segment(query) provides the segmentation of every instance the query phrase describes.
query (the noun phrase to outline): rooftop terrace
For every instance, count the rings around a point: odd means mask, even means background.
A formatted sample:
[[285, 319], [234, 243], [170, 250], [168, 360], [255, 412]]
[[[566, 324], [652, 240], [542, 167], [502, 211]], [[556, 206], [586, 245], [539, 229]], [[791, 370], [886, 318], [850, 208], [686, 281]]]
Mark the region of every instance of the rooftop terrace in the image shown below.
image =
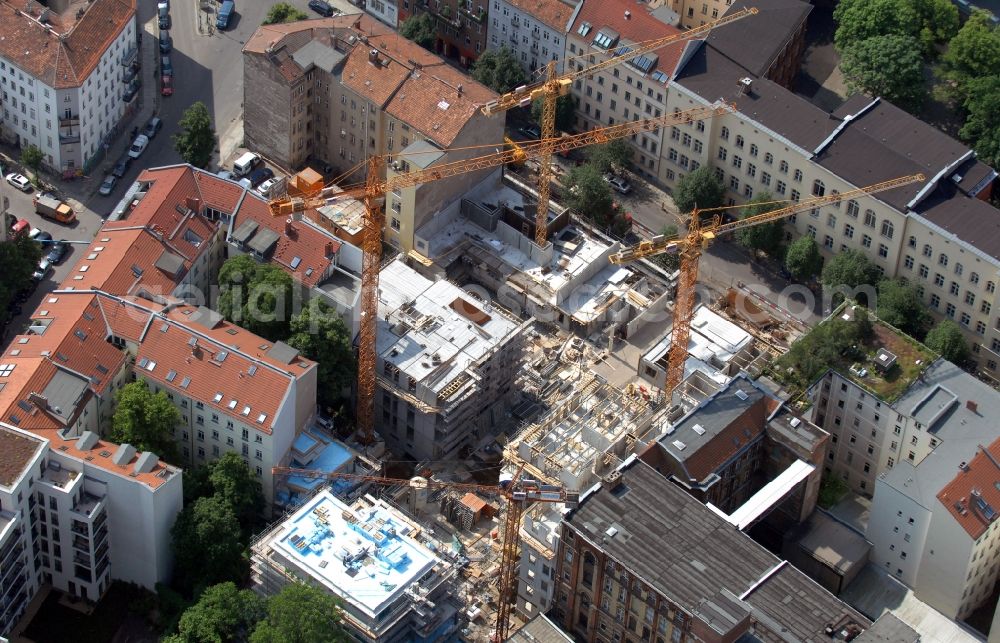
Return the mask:
[[439, 559], [431, 550], [415, 540], [417, 529], [382, 501], [372, 505], [361, 500], [349, 507], [337, 499], [327, 490], [309, 500], [283, 524], [271, 543], [271, 547], [353, 607], [373, 620], [438, 563]]

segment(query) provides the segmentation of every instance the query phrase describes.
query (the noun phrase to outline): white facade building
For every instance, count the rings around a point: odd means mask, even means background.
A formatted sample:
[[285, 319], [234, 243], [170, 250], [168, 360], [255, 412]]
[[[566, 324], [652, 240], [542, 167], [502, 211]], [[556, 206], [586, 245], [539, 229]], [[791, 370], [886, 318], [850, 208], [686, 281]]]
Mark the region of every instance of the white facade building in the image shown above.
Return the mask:
[[532, 80], [535, 71], [545, 67], [551, 61], [556, 61], [556, 73], [562, 73], [566, 47], [566, 34], [578, 6], [577, 2], [557, 0], [492, 0], [489, 10], [487, 45], [488, 49], [499, 49], [506, 47], [512, 51], [520, 64]]
[[394, 29], [398, 28], [399, 16], [398, 8], [395, 0], [365, 0], [361, 4], [366, 12], [385, 24]]
[[102, 146], [116, 139], [116, 125], [137, 105], [139, 90], [138, 69], [135, 65], [138, 54], [134, 0], [95, 0], [81, 14], [68, 2], [51, 2], [48, 8], [35, 4], [22, 10], [8, 5], [0, 25], [0, 84], [3, 98], [3, 135], [21, 147], [33, 145], [42, 150], [45, 164], [57, 170], [82, 169], [102, 150]]

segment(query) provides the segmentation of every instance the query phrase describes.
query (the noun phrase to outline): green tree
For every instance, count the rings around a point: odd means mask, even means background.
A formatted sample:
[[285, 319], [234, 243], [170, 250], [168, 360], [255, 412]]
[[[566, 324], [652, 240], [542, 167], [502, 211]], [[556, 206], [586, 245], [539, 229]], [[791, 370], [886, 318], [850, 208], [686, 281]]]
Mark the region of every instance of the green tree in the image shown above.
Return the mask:
[[972, 145], [981, 161], [995, 168], [1000, 162], [1000, 111], [997, 107], [1000, 103], [1000, 76], [993, 75], [971, 80], [966, 84], [966, 98], [964, 104], [967, 115], [966, 121], [960, 131], [960, 137]]
[[30, 144], [21, 151], [21, 161], [24, 166], [31, 170], [36, 180], [37, 180], [39, 170], [44, 157], [43, 153], [36, 145]]
[[269, 599], [267, 607], [267, 618], [259, 622], [250, 639], [251, 643], [338, 643], [349, 640], [341, 625], [341, 611], [337, 600], [331, 595], [319, 588], [299, 583], [292, 583], [284, 587], [280, 592]]
[[499, 94], [503, 94], [527, 83], [528, 79], [524, 70], [520, 65], [515, 55], [510, 48], [504, 46], [499, 49], [488, 49], [479, 56], [472, 66], [471, 75], [478, 81]]
[[785, 256], [785, 267], [796, 279], [807, 280], [817, 275], [823, 266], [823, 259], [813, 238], [809, 236], [803, 236], [796, 240], [789, 246]]
[[203, 102], [197, 101], [186, 110], [179, 122], [182, 131], [173, 135], [174, 148], [185, 162], [200, 168], [207, 166], [214, 152], [216, 143], [216, 136], [208, 109]]
[[313, 298], [300, 314], [292, 318], [288, 344], [299, 350], [308, 358], [318, 362], [318, 397], [321, 404], [325, 406], [333, 405], [343, 399], [345, 391], [349, 390], [357, 372], [351, 334], [338, 312], [319, 298]]
[[914, 337], [922, 337], [930, 321], [930, 317], [921, 299], [916, 287], [902, 279], [883, 279], [878, 285], [877, 315], [880, 319]]
[[289, 23], [306, 19], [310, 16], [287, 2], [280, 2], [271, 6], [262, 24], [269, 25], [267, 24]]
[[961, 365], [969, 359], [969, 346], [959, 326], [951, 320], [945, 319], [937, 323], [928, 333], [924, 342], [927, 347], [936, 352], [949, 361]]
[[110, 438], [117, 443], [129, 443], [140, 451], [151, 451], [172, 462], [177, 462], [176, 444], [173, 436], [174, 428], [181, 420], [181, 414], [162, 390], [154, 394], [143, 379], [126, 384], [116, 395], [116, 406], [113, 417]]
[[689, 213], [696, 207], [700, 209], [713, 208], [722, 205], [724, 196], [724, 188], [709, 166], [703, 166], [688, 174], [679, 180], [673, 194], [673, 199], [676, 206], [682, 213]]
[[[571, 93], [557, 98], [555, 109], [555, 126], [557, 130], [564, 131], [572, 129], [575, 121], [575, 116], [577, 100]], [[536, 99], [532, 104], [531, 112], [533, 120], [539, 123], [542, 123], [542, 116], [543, 104], [541, 99]]]
[[993, 25], [987, 12], [976, 10], [949, 43], [948, 48], [942, 58], [941, 72], [944, 77], [957, 85], [955, 95], [964, 100], [968, 84], [971, 80], [995, 75], [1000, 67], [1000, 33]]
[[408, 18], [400, 25], [399, 32], [403, 37], [414, 42], [428, 50], [433, 50], [434, 45], [437, 37], [434, 20], [429, 13], [424, 12], [416, 15], [412, 15]]
[[611, 189], [598, 170], [592, 165], [587, 164], [574, 168], [570, 171], [564, 183], [566, 190], [568, 205], [578, 213], [592, 220], [600, 226], [606, 225], [612, 212], [613, 200]]
[[40, 259], [41, 253], [41, 245], [29, 239], [26, 234], [14, 239], [0, 242], [0, 274], [4, 275], [0, 282], [0, 320], [4, 321], [9, 317], [8, 306], [17, 293], [29, 285], [31, 277]]
[[218, 277], [220, 292], [217, 309], [228, 320], [272, 341], [285, 340], [289, 334], [289, 326], [295, 291], [291, 276], [273, 264], [259, 263], [247, 255], [239, 255], [226, 260], [221, 269]]
[[227, 452], [217, 460], [208, 464], [208, 481], [214, 496], [221, 499], [232, 509], [240, 524], [245, 537], [249, 536], [265, 506], [265, 502], [261, 486], [245, 461], [234, 452]]
[[914, 4], [920, 18], [921, 23], [920, 40], [925, 52], [930, 52], [935, 44], [947, 42], [955, 36], [959, 30], [960, 18], [957, 6], [950, 0], [915, 0]]
[[918, 38], [921, 27], [921, 22], [913, 0], [841, 0], [834, 11], [834, 18], [837, 24], [834, 41], [838, 50], [844, 53], [850, 44], [866, 40], [873, 37], [888, 35], [905, 35]]
[[592, 164], [602, 173], [614, 170], [619, 171], [627, 169], [631, 161], [633, 152], [630, 145], [623, 139], [616, 139], [607, 143], [591, 146], [587, 150], [588, 163]]
[[860, 251], [851, 249], [836, 255], [823, 267], [821, 280], [824, 285], [832, 287], [843, 286], [854, 289], [862, 285], [876, 285], [880, 279], [880, 274], [874, 264]]
[[249, 589], [240, 590], [233, 582], [224, 582], [207, 588], [195, 604], [184, 611], [179, 621], [178, 634], [168, 639], [169, 643], [218, 643], [246, 640], [257, 624], [266, 614], [266, 601]]
[[923, 82], [923, 63], [916, 40], [912, 36], [894, 35], [882, 35], [849, 43], [842, 51], [841, 69], [850, 92], [865, 92], [871, 95], [883, 97], [911, 112], [919, 109], [926, 93]]
[[174, 578], [179, 585], [189, 591], [202, 587], [228, 581], [241, 582], [246, 576], [249, 569], [243, 555], [244, 546], [239, 522], [231, 506], [220, 496], [198, 498], [194, 503], [185, 507], [178, 516], [171, 532], [175, 566]]
[[[783, 238], [783, 225], [780, 220], [737, 230], [736, 237], [740, 244], [749, 249], [763, 252], [772, 256], [780, 248]], [[774, 200], [772, 195], [765, 191], [744, 205], [739, 214], [740, 220], [770, 212], [782, 207], [782, 203], [767, 203]]]

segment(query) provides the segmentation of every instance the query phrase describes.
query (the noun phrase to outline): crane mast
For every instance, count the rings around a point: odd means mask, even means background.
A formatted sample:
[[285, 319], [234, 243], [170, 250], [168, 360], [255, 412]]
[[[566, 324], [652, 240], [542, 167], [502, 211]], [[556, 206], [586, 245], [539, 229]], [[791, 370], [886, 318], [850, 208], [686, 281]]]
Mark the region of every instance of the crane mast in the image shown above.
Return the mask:
[[713, 210], [700, 211], [696, 209], [689, 215], [687, 232], [678, 238], [655, 237], [609, 256], [610, 263], [619, 264], [668, 252], [677, 252], [679, 259], [679, 275], [676, 294], [666, 377], [665, 391], [669, 396], [683, 379], [695, 302], [695, 290], [698, 278], [699, 261], [703, 250], [710, 241], [723, 234], [783, 219], [796, 213], [836, 203], [846, 199], [870, 195], [925, 180], [923, 174], [902, 177], [855, 189], [814, 198], [740, 220], [723, 224], [718, 213], [703, 221], [702, 215]]
[[489, 102], [482, 108], [482, 112], [488, 116], [500, 113], [515, 107], [527, 107], [536, 99], [542, 100], [542, 112], [540, 128], [542, 146], [538, 157], [540, 165], [537, 190], [538, 198], [535, 227], [535, 243], [543, 247], [547, 239], [547, 220], [552, 173], [551, 162], [553, 151], [552, 142], [556, 134], [555, 122], [556, 104], [559, 97], [569, 93], [574, 80], [606, 69], [668, 45], [698, 38], [706, 35], [716, 28], [758, 13], [757, 8], [746, 8], [686, 31], [624, 47], [625, 51], [585, 67], [581, 67], [556, 76], [556, 61], [547, 62], [545, 81], [533, 85], [519, 87]]

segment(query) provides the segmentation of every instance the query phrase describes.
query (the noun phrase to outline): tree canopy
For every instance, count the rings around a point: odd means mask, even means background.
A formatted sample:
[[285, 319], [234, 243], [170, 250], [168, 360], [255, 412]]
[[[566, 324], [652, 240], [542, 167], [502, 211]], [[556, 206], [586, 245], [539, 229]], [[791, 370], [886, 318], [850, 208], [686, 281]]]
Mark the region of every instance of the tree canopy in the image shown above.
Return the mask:
[[592, 164], [602, 173], [614, 170], [626, 170], [631, 162], [633, 153], [631, 147], [625, 139], [616, 139], [607, 143], [590, 146], [587, 150], [588, 163]]
[[1000, 163], [1000, 112], [997, 108], [1000, 103], [1000, 76], [992, 75], [971, 80], [966, 83], [966, 98], [964, 104], [967, 115], [966, 121], [960, 131], [960, 137], [973, 145], [978, 156], [985, 163], [993, 167]]
[[265, 502], [260, 484], [246, 462], [236, 452], [227, 452], [217, 460], [208, 464], [208, 481], [214, 496], [220, 498], [232, 509], [240, 524], [245, 536], [249, 536], [259, 516], [264, 508]]
[[436, 39], [436, 35], [435, 22], [429, 13], [423, 12], [409, 17], [399, 26], [399, 33], [405, 38], [414, 42], [428, 50], [432, 50]]
[[809, 386], [824, 371], [842, 359], [856, 359], [861, 357], [864, 353], [852, 354], [856, 346], [869, 340], [873, 332], [872, 324], [863, 310], [852, 320], [834, 318], [820, 324], [791, 345], [788, 351], [775, 362], [775, 372], [781, 379], [794, 382], [801, 386]]
[[599, 225], [605, 225], [612, 213], [613, 201], [611, 189], [596, 167], [589, 164], [585, 164], [572, 169], [563, 183], [566, 189], [567, 201], [571, 208], [582, 215], [594, 221]]
[[193, 589], [227, 581], [240, 581], [245, 578], [248, 571], [247, 563], [243, 556], [244, 547], [240, 524], [231, 506], [219, 495], [199, 498], [192, 504], [185, 506], [178, 516], [171, 532], [173, 553], [175, 558], [175, 582], [189, 591]]
[[993, 25], [987, 12], [976, 10], [970, 17], [950, 42], [946, 51], [942, 58], [942, 72], [945, 77], [957, 84], [960, 97], [968, 90], [966, 85], [971, 80], [995, 75], [1000, 67], [1000, 32]]
[[[760, 251], [769, 254], [773, 254], [780, 248], [783, 238], [783, 227], [781, 221], [776, 221], [737, 230], [736, 237], [740, 244], [752, 250]], [[782, 203], [767, 203], [774, 200], [772, 195], [765, 191], [744, 205], [739, 214], [740, 220], [766, 213], [782, 207]]]
[[916, 287], [902, 279], [883, 279], [878, 285], [877, 315], [880, 319], [910, 335], [918, 338], [923, 336], [930, 321], [929, 315], [921, 299]]
[[280, 2], [271, 6], [262, 24], [269, 25], [267, 24], [289, 23], [306, 19], [309, 17], [306, 13], [286, 2]]
[[823, 268], [821, 280], [824, 285], [832, 287], [845, 286], [854, 290], [862, 285], [870, 285], [874, 286], [880, 281], [880, 274], [876, 267], [865, 254], [858, 250], [852, 249], [836, 254]]
[[724, 196], [724, 189], [710, 167], [702, 166], [679, 180], [673, 194], [674, 203], [681, 213], [689, 213], [697, 207], [701, 209], [712, 208], [722, 205]]
[[209, 164], [215, 149], [216, 138], [209, 111], [203, 102], [197, 101], [190, 106], [184, 113], [179, 122], [181, 131], [173, 135], [173, 140], [175, 148], [184, 161], [196, 167], [203, 168]]
[[323, 406], [333, 405], [342, 399], [354, 380], [356, 372], [356, 364], [352, 341], [351, 333], [336, 310], [329, 306], [321, 298], [313, 298], [301, 312], [291, 320], [288, 344], [299, 350], [307, 357], [318, 362], [318, 399]]
[[785, 256], [785, 267], [794, 278], [801, 280], [807, 280], [816, 276], [820, 271], [823, 265], [823, 259], [813, 238], [809, 236], [803, 236], [796, 240], [789, 246]]
[[165, 639], [165, 643], [210, 643], [246, 640], [266, 612], [266, 601], [249, 589], [240, 590], [233, 582], [224, 582], [207, 588], [195, 604], [184, 611], [179, 621], [177, 634]]
[[[571, 93], [557, 98], [555, 109], [555, 126], [557, 130], [563, 131], [567, 131], [573, 128], [576, 116], [577, 99]], [[543, 104], [541, 99], [536, 99], [532, 104], [531, 112], [533, 120], [541, 124]]]
[[171, 462], [177, 462], [177, 449], [173, 434], [175, 428], [182, 418], [179, 411], [162, 391], [153, 394], [144, 380], [138, 380], [121, 387], [116, 396], [117, 402], [113, 417], [110, 437], [114, 442], [130, 444], [140, 451], [150, 451]]
[[[41, 253], [41, 245], [33, 240], [28, 239], [27, 235], [21, 235], [16, 239], [0, 242], [0, 272], [4, 277], [0, 281], [0, 321], [5, 321], [9, 315], [8, 306], [18, 292], [28, 286], [32, 275], [40, 259]], [[6, 225], [5, 221], [0, 224]]]
[[266, 618], [259, 622], [250, 639], [251, 643], [336, 643], [345, 642], [349, 640], [341, 625], [341, 613], [337, 600], [331, 595], [319, 588], [299, 583], [294, 583], [285, 586], [279, 593], [268, 600]]
[[28, 144], [21, 152], [21, 162], [34, 173], [36, 177], [44, 158], [43, 152], [36, 146], [32, 144]]
[[834, 11], [834, 18], [837, 24], [834, 41], [838, 50], [844, 53], [850, 44], [860, 42], [876, 36], [895, 35], [906, 35], [915, 38], [919, 36], [921, 25], [913, 0], [841, 0]]
[[890, 34], [874, 36], [863, 40], [849, 42], [842, 51], [841, 69], [850, 92], [865, 92], [871, 95], [883, 97], [912, 112], [920, 107], [926, 93], [923, 82], [923, 62], [916, 39], [911, 36]]
[[273, 264], [259, 263], [248, 255], [238, 255], [227, 260], [220, 270], [218, 279], [220, 292], [217, 309], [226, 319], [272, 341], [285, 340], [288, 336], [294, 296], [294, 285], [290, 275]]
[[936, 324], [928, 333], [924, 341], [926, 346], [951, 362], [960, 365], [967, 361], [969, 357], [969, 347], [960, 327], [953, 321], [944, 318]]
[[499, 94], [503, 94], [527, 83], [528, 78], [513, 52], [509, 47], [504, 46], [498, 49], [488, 49], [480, 54], [472, 66], [471, 73], [475, 79]]

